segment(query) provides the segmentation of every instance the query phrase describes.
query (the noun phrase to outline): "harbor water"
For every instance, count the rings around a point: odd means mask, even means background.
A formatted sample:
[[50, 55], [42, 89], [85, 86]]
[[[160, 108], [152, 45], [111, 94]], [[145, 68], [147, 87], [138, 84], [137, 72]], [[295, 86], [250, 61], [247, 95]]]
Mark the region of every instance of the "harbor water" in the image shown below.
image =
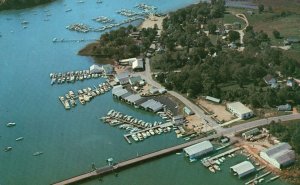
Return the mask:
[[[139, 110], [115, 100], [109, 92], [97, 97], [84, 106], [78, 103], [77, 107], [68, 111], [64, 109], [58, 98], [71, 90], [75, 92], [80, 89], [93, 86], [105, 81], [105, 79], [92, 79], [74, 83], [50, 86], [50, 72], [64, 72], [88, 69], [94, 62], [91, 58], [78, 56], [77, 52], [88, 43], [86, 42], [72, 42], [52, 43], [53, 38], [69, 40], [88, 40], [100, 38], [100, 33], [91, 32], [85, 33], [72, 32], [65, 27], [75, 23], [82, 23], [95, 27], [102, 26], [91, 19], [101, 16], [105, 16], [122, 22], [125, 18], [115, 12], [123, 8], [131, 9], [140, 2], [156, 6], [160, 12], [166, 12], [197, 2], [196, 0], [133, 0], [129, 1], [111, 0], [103, 0], [103, 3], [96, 3], [96, 0], [86, 0], [83, 4], [76, 1], [59, 0], [52, 3], [32, 8], [22, 10], [0, 11], [0, 132], [0, 185], [41, 185], [48, 184], [89, 171], [94, 163], [97, 168], [106, 165], [106, 159], [112, 157], [116, 162], [183, 142], [182, 140], [177, 139], [174, 133], [163, 134], [151, 138], [139, 143], [128, 144], [123, 137], [124, 131], [105, 124], [99, 119], [107, 113], [111, 108], [121, 112], [149, 122], [161, 121], [159, 117], [151, 113]], [[230, 174], [228, 169], [231, 163], [237, 162], [238, 157], [222, 167], [225, 169], [221, 173], [212, 174], [199, 163], [190, 163], [181, 155], [174, 154], [118, 173], [118, 178], [113, 174], [105, 177], [100, 181], [96, 179], [85, 184], [127, 185], [140, 184], [159, 184], [163, 185], [174, 184], [215, 184], [234, 185], [243, 182]], [[269, 184], [277, 185], [286, 184], [278, 180]], [[17, 126], [11, 127], [5, 126], [9, 122], [15, 122]], [[4, 153], [3, 149], [9, 146], [13, 147], [11, 151]], [[37, 152], [43, 152], [42, 155], [32, 156]], [[22, 21], [28, 21], [25, 29]], [[15, 141], [20, 137], [25, 137], [20, 141]]]

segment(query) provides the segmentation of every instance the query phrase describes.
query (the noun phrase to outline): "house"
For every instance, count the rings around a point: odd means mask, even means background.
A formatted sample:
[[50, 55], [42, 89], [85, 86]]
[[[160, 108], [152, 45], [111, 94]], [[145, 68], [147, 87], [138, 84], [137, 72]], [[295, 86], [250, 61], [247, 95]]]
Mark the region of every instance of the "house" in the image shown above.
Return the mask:
[[209, 96], [206, 96], [205, 99], [216, 103], [220, 103], [221, 100], [220, 99]]
[[101, 67], [105, 75], [113, 75], [114, 71], [114, 67], [110, 64], [105, 64], [107, 65], [104, 65]]
[[256, 135], [260, 134], [260, 130], [257, 128], [253, 128], [255, 129], [252, 129], [243, 133], [242, 132], [242, 137], [244, 137], [244, 139], [248, 140], [249, 139]]
[[295, 152], [293, 151], [291, 146], [287, 143], [283, 142], [273, 146], [260, 152], [260, 156], [266, 161], [276, 168], [280, 169], [283, 167], [285, 167], [295, 162]]
[[252, 163], [248, 161], [244, 161], [242, 162], [231, 167], [230, 166], [231, 171], [235, 174], [240, 178], [242, 178], [256, 171], [256, 170]]
[[183, 109], [184, 113], [187, 115], [194, 115], [195, 114], [190, 108], [185, 106]]
[[292, 79], [288, 79], [286, 83], [287, 86], [292, 87], [294, 86], [294, 81]]
[[290, 45], [296, 43], [300, 43], [300, 39], [291, 37], [289, 39], [288, 37], [285, 41], [284, 39], [284, 45]]
[[290, 104], [286, 104], [284, 105], [280, 105], [277, 107], [278, 111], [291, 111], [292, 110], [292, 106]]
[[184, 123], [185, 119], [183, 115], [176, 115], [178, 116], [173, 116], [172, 121], [174, 125], [182, 125]]
[[191, 160], [195, 159], [209, 153], [210, 151], [211, 153], [214, 149], [213, 145], [209, 142], [211, 141], [203, 141], [203, 142], [187, 147], [183, 149], [183, 150], [190, 159]]
[[95, 65], [90, 66], [90, 73], [93, 74], [98, 74], [103, 72], [103, 70], [100, 66], [93, 64]]
[[131, 37], [137, 39], [139, 39], [140, 35], [140, 32], [138, 31], [134, 32], [132, 32], [128, 35]]
[[130, 77], [129, 80], [129, 84], [132, 86], [139, 86], [141, 81], [145, 82], [144, 81], [141, 77], [142, 76], [133, 76], [135, 77]]
[[136, 60], [132, 62], [132, 69], [135, 71], [143, 71], [144, 69], [144, 63], [143, 59], [136, 59]]
[[130, 76], [128, 72], [123, 72], [125, 73], [121, 73], [117, 75], [115, 75], [115, 82], [118, 84], [125, 85], [123, 84], [128, 84], [129, 82], [129, 78]]
[[168, 91], [164, 88], [161, 88], [157, 90], [160, 92], [158, 93], [163, 94], [167, 92]]
[[267, 85], [271, 85], [276, 83], [277, 81], [276, 80], [272, 75], [268, 74], [269, 75], [266, 75], [263, 79]]
[[151, 95], [159, 93], [159, 89], [158, 89], [155, 87], [151, 87], [149, 90], [150, 94], [153, 94]]
[[247, 119], [253, 116], [254, 115], [252, 110], [251, 110], [240, 102], [235, 102], [231, 103], [227, 103], [227, 108], [231, 113], [239, 118], [243, 119]]

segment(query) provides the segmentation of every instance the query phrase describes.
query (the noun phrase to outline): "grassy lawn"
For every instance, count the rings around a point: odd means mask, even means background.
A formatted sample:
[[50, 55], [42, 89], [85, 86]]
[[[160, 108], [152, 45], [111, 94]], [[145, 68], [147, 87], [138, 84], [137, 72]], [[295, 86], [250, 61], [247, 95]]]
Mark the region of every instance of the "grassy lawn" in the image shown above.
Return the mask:
[[291, 58], [292, 58], [298, 61], [299, 63], [300, 61], [300, 44], [293, 44], [291, 49], [286, 51], [284, 51], [284, 55], [285, 54]]

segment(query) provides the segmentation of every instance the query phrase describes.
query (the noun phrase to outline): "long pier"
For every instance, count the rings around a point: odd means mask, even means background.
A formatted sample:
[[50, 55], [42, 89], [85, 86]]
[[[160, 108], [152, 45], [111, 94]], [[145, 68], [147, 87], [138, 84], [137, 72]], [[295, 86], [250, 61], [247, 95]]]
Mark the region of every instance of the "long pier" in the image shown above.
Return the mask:
[[211, 140], [221, 136], [218, 134], [213, 134], [215, 135], [207, 136], [207, 137], [195, 140], [182, 144], [168, 148], [154, 152], [140, 156], [127, 160], [123, 161], [112, 166], [105, 166], [101, 168], [82, 174], [62, 181], [54, 183], [53, 185], [65, 185], [72, 184], [80, 182], [110, 173], [114, 172], [114, 171], [123, 169], [140, 163], [166, 155], [170, 154], [183, 149], [184, 148], [198, 143], [207, 140]]

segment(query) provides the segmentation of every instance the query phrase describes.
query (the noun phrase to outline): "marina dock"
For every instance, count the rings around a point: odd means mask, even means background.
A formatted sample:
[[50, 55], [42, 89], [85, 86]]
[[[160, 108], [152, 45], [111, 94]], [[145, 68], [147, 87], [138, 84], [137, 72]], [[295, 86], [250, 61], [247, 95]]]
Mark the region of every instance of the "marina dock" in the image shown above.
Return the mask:
[[245, 183], [245, 185], [248, 185], [266, 176], [270, 174], [271, 174], [271, 172], [267, 172], [263, 174], [257, 177], [256, 177], [253, 179]]
[[[203, 165], [208, 168], [209, 167], [215, 164], [215, 160], [221, 158], [225, 156], [233, 153], [241, 149], [241, 147], [238, 147], [231, 149], [220, 154], [216, 155], [212, 157], [206, 158], [203, 159], [202, 162]], [[236, 143], [234, 142], [236, 141], [232, 142], [232, 144]]]
[[207, 140], [211, 140], [221, 136], [219, 134], [215, 134], [210, 136], [203, 138], [195, 140], [182, 144], [168, 148], [164, 149], [154, 152], [140, 156], [124, 161], [121, 162], [111, 166], [105, 166], [101, 168], [70, 178], [59, 182], [54, 183], [53, 185], [62, 185], [73, 184], [88, 180], [89, 179], [95, 178], [103, 175], [127, 168], [138, 164], [144, 162], [157, 158], [176, 152], [183, 149], [184, 148], [198, 143]]

